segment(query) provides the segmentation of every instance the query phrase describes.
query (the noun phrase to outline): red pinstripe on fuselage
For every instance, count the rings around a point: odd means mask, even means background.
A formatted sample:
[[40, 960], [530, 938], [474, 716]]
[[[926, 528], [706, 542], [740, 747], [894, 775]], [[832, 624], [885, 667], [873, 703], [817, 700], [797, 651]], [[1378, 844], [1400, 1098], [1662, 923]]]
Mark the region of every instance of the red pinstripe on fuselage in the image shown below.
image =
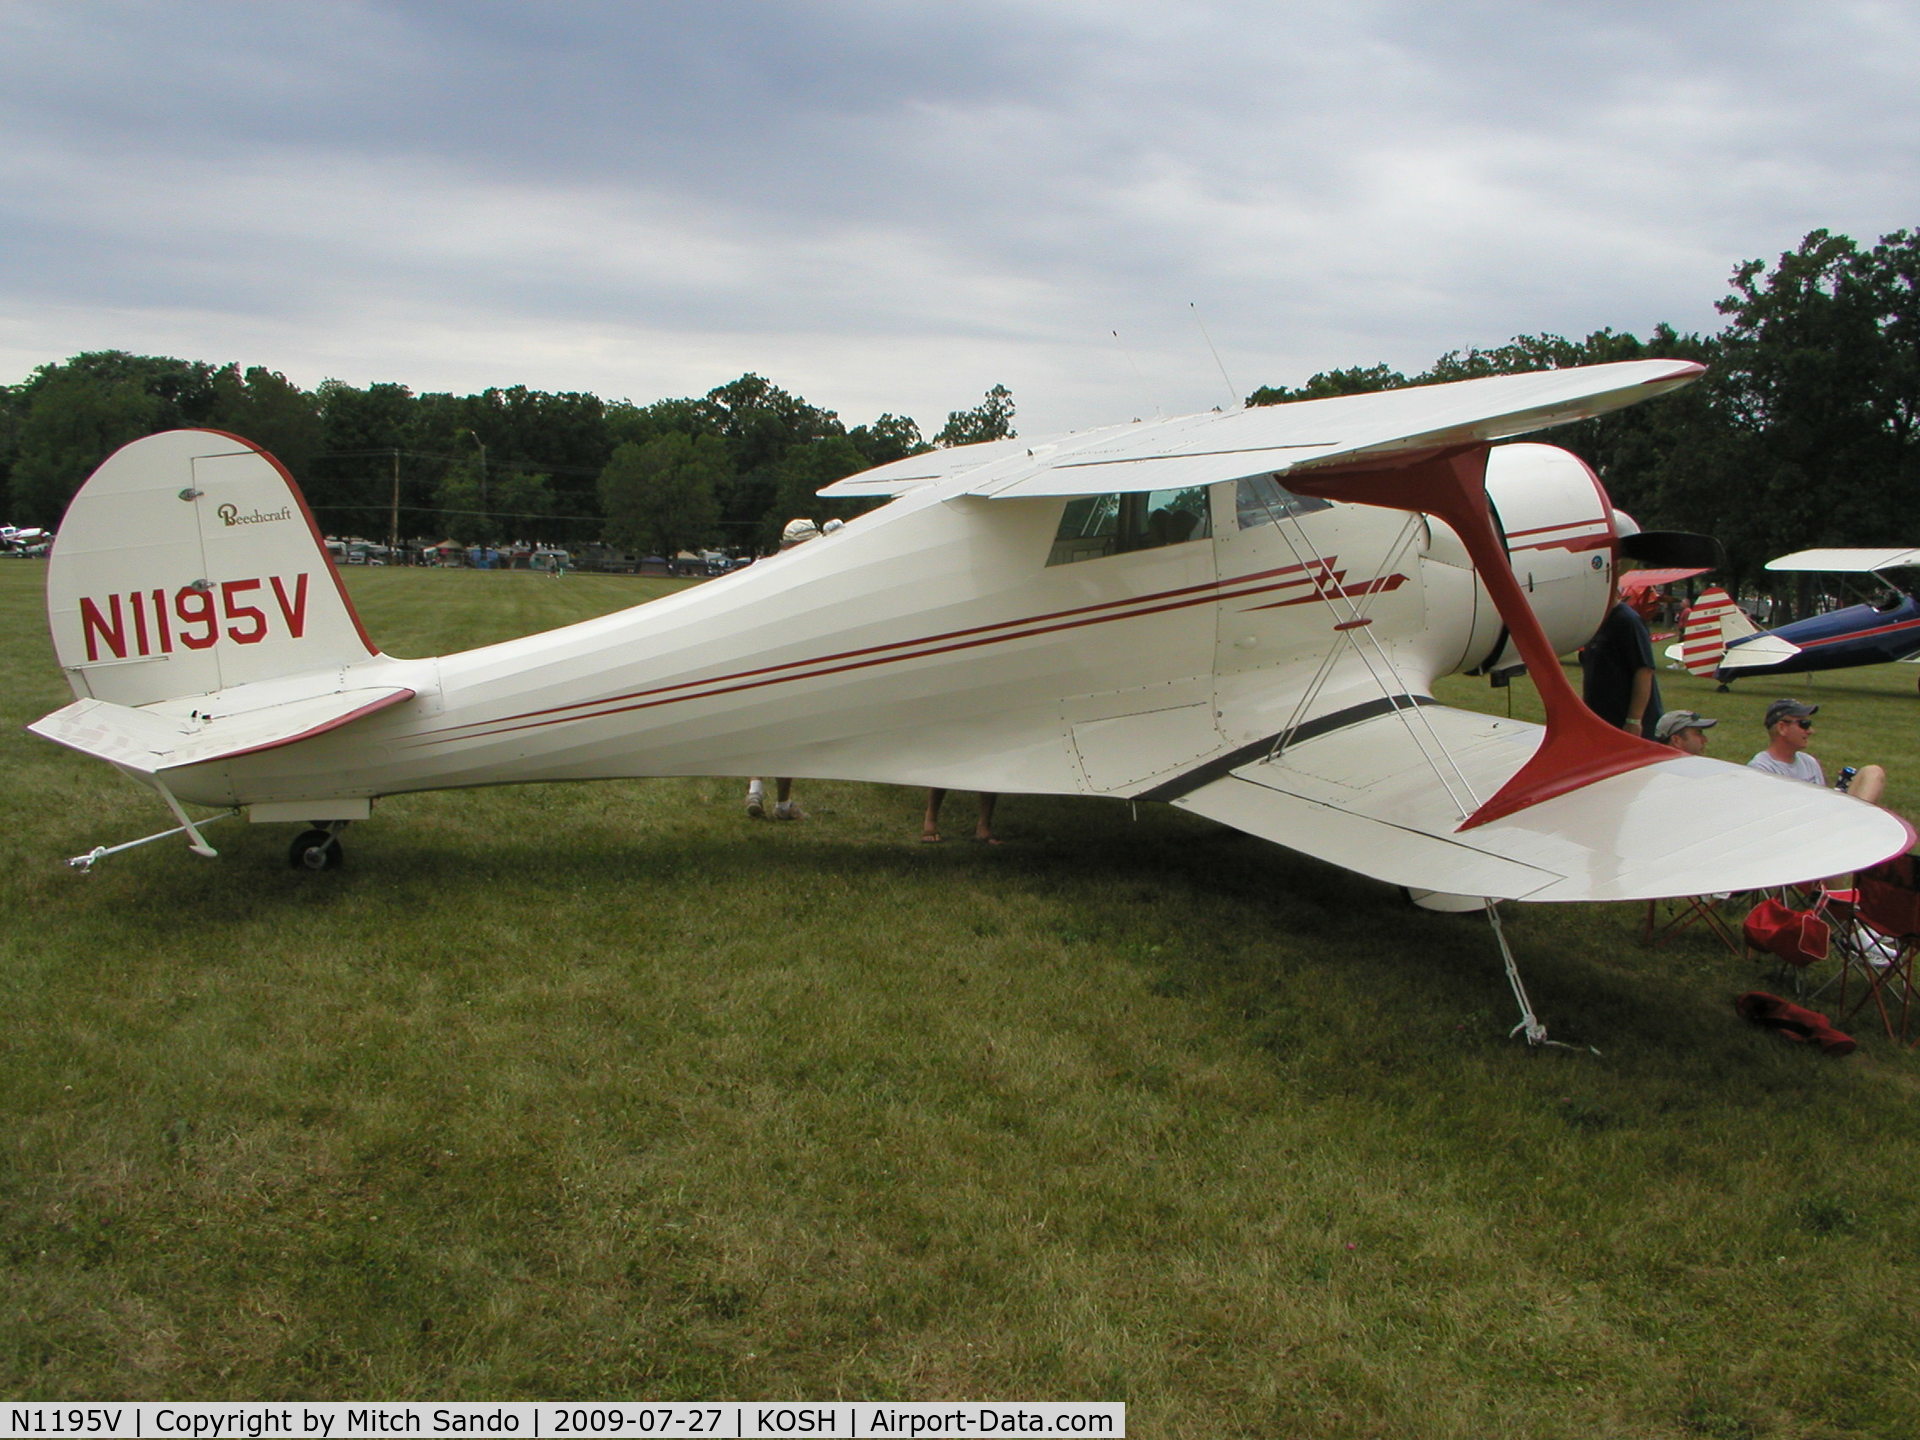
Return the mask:
[[1137, 597], [1094, 604], [670, 684], [422, 732], [409, 741], [410, 746], [429, 746], [587, 720], [838, 674], [1080, 628], [1299, 589], [1307, 593], [1247, 609], [1261, 609], [1302, 604], [1334, 596], [1350, 597], [1395, 590], [1410, 578], [1398, 573], [1353, 586], [1343, 585], [1345, 571], [1336, 570], [1337, 555], [1223, 581], [1213, 581]]

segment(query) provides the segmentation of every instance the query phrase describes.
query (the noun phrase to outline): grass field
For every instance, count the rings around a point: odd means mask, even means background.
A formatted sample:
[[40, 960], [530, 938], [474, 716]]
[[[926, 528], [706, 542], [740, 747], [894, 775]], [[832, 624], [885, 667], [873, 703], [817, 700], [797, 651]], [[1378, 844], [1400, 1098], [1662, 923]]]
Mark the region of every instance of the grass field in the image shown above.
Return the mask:
[[[837, 1398], [1125, 1399], [1134, 1437], [1908, 1437], [1920, 1430], [1919, 1061], [1859, 1024], [1860, 1051], [1837, 1061], [1743, 1026], [1729, 1002], [1762, 974], [1700, 940], [1641, 950], [1636, 907], [1509, 907], [1508, 929], [1537, 1008], [1557, 1036], [1601, 1051], [1533, 1051], [1504, 1037], [1516, 1017], [1484, 921], [1414, 912], [1381, 887], [1164, 808], [1010, 796], [1001, 807], [1007, 847], [917, 845], [918, 791], [802, 781], [803, 825], [748, 822], [736, 779], [552, 787], [396, 798], [348, 832], [344, 871], [292, 871], [287, 826], [218, 825], [216, 862], [165, 842], [72, 873], [63, 858], [169, 824], [144, 790], [19, 728], [68, 698], [46, 642], [36, 563], [0, 564], [1, 741], [13, 814], [0, 845], [1, 1395], [9, 1398]], [[670, 581], [366, 569], [348, 577], [369, 629], [394, 654], [425, 654], [525, 632], [652, 596]], [[1816, 749], [1829, 766], [1871, 758], [1891, 768], [1890, 804], [1920, 813], [1915, 668], [1891, 665], [1786, 688], [1824, 706]], [[1724, 696], [1674, 676], [1667, 698], [1722, 717], [1715, 753], [1745, 759], [1773, 685]], [[1504, 709], [1508, 696], [1461, 681], [1449, 698]]]

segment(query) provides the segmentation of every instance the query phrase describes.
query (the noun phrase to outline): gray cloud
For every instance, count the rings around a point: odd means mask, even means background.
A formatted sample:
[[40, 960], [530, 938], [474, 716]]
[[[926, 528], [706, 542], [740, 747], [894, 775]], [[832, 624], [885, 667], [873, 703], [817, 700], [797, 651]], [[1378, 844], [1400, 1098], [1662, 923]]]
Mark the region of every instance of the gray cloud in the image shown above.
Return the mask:
[[1917, 24], [1893, 4], [1137, 4], [447, 4], [14, 3], [0, 9], [1, 372], [108, 346], [277, 366], [299, 381], [399, 379], [426, 390], [517, 383], [643, 399], [697, 393], [752, 368], [857, 422], [890, 408], [933, 426], [997, 381], [1013, 386], [1027, 432], [1221, 403], [1227, 392], [1195, 319], [1203, 320], [1239, 390], [1375, 360], [1418, 369], [1447, 349], [1543, 330], [1709, 328], [1732, 265], [1790, 247], [1820, 224], [1869, 240], [1915, 221]]

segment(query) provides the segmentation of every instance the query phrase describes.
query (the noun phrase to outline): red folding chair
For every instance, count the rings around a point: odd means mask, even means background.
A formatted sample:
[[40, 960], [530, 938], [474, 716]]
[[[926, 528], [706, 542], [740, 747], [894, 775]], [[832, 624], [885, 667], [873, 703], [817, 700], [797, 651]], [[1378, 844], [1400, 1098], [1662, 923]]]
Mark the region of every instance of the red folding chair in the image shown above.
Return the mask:
[[[1837, 951], [1842, 963], [1839, 1011], [1842, 1025], [1871, 1001], [1878, 1013], [1889, 1038], [1907, 1044], [1912, 1009], [1916, 956], [1920, 954], [1920, 883], [1913, 856], [1904, 854], [1856, 876], [1855, 923], [1842, 929]], [[1848, 1004], [1849, 989], [1856, 980], [1863, 986], [1859, 998]]]

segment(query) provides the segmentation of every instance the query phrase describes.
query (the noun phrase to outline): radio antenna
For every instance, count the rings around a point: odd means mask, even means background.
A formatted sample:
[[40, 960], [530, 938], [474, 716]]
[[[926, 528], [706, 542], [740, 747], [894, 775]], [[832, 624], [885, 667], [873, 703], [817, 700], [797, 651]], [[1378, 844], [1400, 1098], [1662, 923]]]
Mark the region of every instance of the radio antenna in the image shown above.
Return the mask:
[[1234, 384], [1202, 320], [1196, 304], [1190, 301], [1190, 309], [1211, 354], [1227, 386], [1229, 394], [1229, 409], [1240, 409], [1243, 403], [1241, 393]]
[[[1135, 376], [1140, 397], [1147, 399], [1150, 395], [1150, 389], [1133, 355], [1119, 335], [1117, 329], [1109, 332], [1125, 357]], [[1151, 408], [1156, 418], [1161, 415], [1161, 406], [1152, 403]]]

